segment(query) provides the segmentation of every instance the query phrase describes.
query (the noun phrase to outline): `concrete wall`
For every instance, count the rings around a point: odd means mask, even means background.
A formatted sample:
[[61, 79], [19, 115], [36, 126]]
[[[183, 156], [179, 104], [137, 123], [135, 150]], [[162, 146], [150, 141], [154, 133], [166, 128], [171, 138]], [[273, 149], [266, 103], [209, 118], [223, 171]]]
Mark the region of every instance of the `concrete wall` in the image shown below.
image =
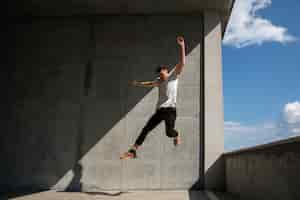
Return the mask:
[[1, 136], [2, 143], [1, 160], [5, 161], [1, 168], [1, 190], [12, 188], [26, 188], [45, 189], [53, 186], [74, 166], [77, 161], [78, 143], [81, 106], [85, 66], [88, 60], [89, 38], [89, 27], [85, 20], [62, 20], [40, 19], [32, 21], [23, 19], [16, 24], [9, 26], [9, 31], [11, 40], [9, 49], [9, 61], [5, 67], [10, 75], [4, 84], [8, 89], [5, 95], [9, 100], [6, 105], [7, 112], [1, 112], [1, 117], [9, 120]]
[[85, 15], [89, 14], [96, 15], [103, 15], [107, 14], [120, 15], [137, 15], [135, 14], [157, 15], [164, 14], [162, 15], [178, 14], [176, 15], [194, 13], [199, 13], [205, 10], [214, 10], [221, 13], [225, 21], [234, 0], [185, 0], [184, 2], [180, 1], [168, 0], [154, 2], [150, 0], [141, 0], [143, 1], [135, 0], [131, 1], [117, 0], [112, 1], [98, 0], [81, 0], [71, 1], [67, 0], [35, 1], [24, 2], [16, 0], [8, 0], [5, 8], [9, 16], [18, 15], [48, 16], [64, 16]]
[[300, 137], [293, 138], [273, 143], [252, 148], [247, 149], [225, 154], [226, 170], [226, 181], [227, 191], [239, 195], [241, 199], [278, 200], [293, 200], [300, 199], [300, 193], [299, 189], [300, 181]]
[[205, 110], [205, 126], [204, 124], [205, 132], [204, 160], [205, 164], [205, 187], [208, 189], [213, 189], [222, 190], [224, 187], [224, 164], [221, 156], [224, 151], [224, 130], [223, 123], [224, 125], [223, 108], [223, 95], [222, 72], [222, 34], [221, 19], [218, 13], [214, 12], [205, 12], [204, 17], [204, 56], [204, 90], [205, 100], [204, 104]]
[[[199, 136], [200, 46], [202, 35], [200, 16], [102, 16], [90, 18], [69, 17], [63, 18], [43, 18], [31, 20], [23, 20], [10, 26], [10, 33], [15, 36], [15, 46], [11, 46], [10, 61], [7, 66], [9, 76], [5, 83], [12, 88], [8, 92], [7, 111], [2, 113], [2, 118], [8, 119], [1, 137], [2, 144], [1, 159], [7, 161], [1, 167], [0, 182], [2, 190], [19, 188], [100, 190], [159, 189], [188, 189], [199, 180], [199, 157], [200, 140]], [[164, 124], [160, 124], [147, 138], [137, 160], [129, 161], [119, 161], [119, 155], [131, 145], [154, 110], [157, 97], [157, 89], [132, 88], [128, 84], [130, 80], [153, 80], [155, 76], [153, 71], [158, 64], [174, 64], [178, 61], [179, 49], [175, 39], [178, 34], [185, 35], [187, 47], [187, 64], [179, 81], [177, 129], [183, 134], [183, 144], [175, 148], [170, 139], [166, 137]]]

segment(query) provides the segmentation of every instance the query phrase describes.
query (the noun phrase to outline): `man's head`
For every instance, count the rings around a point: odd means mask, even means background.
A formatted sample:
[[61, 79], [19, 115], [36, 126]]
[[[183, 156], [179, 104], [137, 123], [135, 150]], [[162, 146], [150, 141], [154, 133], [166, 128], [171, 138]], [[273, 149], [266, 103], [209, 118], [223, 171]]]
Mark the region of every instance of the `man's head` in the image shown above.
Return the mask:
[[161, 80], [166, 80], [168, 78], [169, 66], [167, 65], [159, 65], [156, 70], [157, 74], [158, 72]]

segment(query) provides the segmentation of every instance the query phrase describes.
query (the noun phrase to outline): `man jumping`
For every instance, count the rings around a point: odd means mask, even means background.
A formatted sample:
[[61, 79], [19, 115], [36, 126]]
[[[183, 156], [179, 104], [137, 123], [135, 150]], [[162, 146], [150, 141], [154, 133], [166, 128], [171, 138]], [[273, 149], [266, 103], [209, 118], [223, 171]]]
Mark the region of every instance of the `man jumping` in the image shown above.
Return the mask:
[[179, 62], [171, 71], [167, 65], [160, 65], [157, 69], [157, 73], [159, 73], [159, 77], [155, 79], [157, 80], [143, 82], [133, 81], [132, 85], [136, 86], [149, 87], [159, 87], [159, 94], [158, 101], [156, 107], [156, 111], [151, 117], [146, 124], [132, 147], [119, 158], [121, 159], [128, 159], [137, 157], [137, 149], [141, 146], [149, 132], [155, 128], [161, 121], [165, 120], [166, 134], [168, 137], [173, 138], [174, 143], [175, 147], [181, 143], [179, 134], [177, 130], [175, 130], [175, 121], [177, 116], [176, 109], [176, 102], [178, 83], [178, 76], [182, 71], [183, 67], [185, 64], [185, 45], [183, 36], [177, 36], [177, 42], [180, 47], [180, 57]]

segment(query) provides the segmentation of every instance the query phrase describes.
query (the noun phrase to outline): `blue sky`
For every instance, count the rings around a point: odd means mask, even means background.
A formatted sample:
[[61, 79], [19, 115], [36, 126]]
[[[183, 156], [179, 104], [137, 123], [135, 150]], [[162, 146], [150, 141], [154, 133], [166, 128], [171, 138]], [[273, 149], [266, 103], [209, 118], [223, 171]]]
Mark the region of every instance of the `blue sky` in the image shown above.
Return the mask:
[[225, 149], [228, 150], [251, 146], [298, 135], [300, 135], [300, 28], [299, 24], [300, 14], [300, 0], [294, 0], [280, 1], [278, 0], [237, 0], [223, 41], [223, 65], [224, 111]]

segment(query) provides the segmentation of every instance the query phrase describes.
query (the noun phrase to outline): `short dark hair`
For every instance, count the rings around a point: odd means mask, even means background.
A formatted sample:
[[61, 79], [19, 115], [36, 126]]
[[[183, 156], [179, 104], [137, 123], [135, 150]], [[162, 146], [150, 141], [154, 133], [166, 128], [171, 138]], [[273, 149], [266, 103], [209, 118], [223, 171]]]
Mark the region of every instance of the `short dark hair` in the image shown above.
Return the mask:
[[165, 69], [169, 71], [169, 66], [167, 65], [160, 65], [156, 68], [155, 72], [158, 73], [162, 70]]

